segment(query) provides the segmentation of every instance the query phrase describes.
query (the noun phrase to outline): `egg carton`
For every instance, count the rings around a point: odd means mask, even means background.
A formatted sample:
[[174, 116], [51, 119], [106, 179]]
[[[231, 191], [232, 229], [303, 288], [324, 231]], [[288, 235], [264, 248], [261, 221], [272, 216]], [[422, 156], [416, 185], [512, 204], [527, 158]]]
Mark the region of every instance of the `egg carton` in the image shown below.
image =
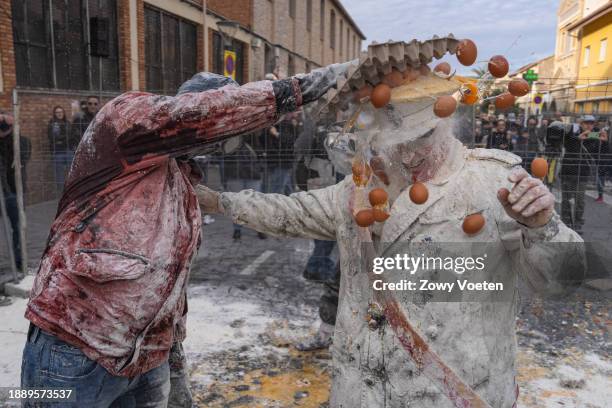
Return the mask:
[[348, 109], [351, 101], [351, 93], [369, 83], [374, 86], [381, 82], [382, 76], [391, 72], [393, 68], [403, 71], [408, 67], [414, 68], [431, 63], [434, 59], [441, 59], [446, 53], [455, 54], [460, 40], [456, 39], [451, 33], [444, 37], [435, 36], [429, 40], [419, 41], [415, 39], [409, 42], [399, 41], [390, 41], [383, 43], [373, 43], [369, 45], [367, 51], [362, 52], [355, 65], [351, 65], [346, 74], [346, 78], [339, 78], [336, 89], [332, 89], [319, 100], [320, 107], [319, 111], [323, 114], [328, 114]]

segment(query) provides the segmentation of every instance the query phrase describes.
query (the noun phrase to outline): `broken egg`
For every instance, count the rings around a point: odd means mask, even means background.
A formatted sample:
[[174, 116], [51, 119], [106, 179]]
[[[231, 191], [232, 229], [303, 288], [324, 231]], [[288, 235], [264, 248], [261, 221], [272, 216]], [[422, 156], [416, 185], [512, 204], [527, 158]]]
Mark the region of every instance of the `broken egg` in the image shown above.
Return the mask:
[[525, 80], [521, 78], [517, 78], [519, 79], [514, 79], [509, 83], [508, 88], [509, 93], [517, 97], [523, 96], [529, 93], [530, 89], [529, 83]]
[[448, 95], [444, 95], [437, 98], [433, 108], [435, 115], [441, 118], [445, 118], [451, 116], [455, 111], [457, 106], [457, 102], [454, 97]]
[[485, 223], [485, 219], [483, 215], [479, 213], [475, 213], [467, 216], [464, 220], [462, 226], [464, 232], [469, 235], [473, 235], [477, 233], [484, 227]]
[[355, 185], [359, 186], [363, 186], [367, 185], [371, 175], [371, 170], [369, 165], [358, 158], [354, 158], [352, 165], [352, 175]]
[[477, 49], [476, 45], [472, 40], [468, 39], [464, 39], [459, 42], [457, 47], [456, 54], [457, 59], [461, 64], [465, 66], [469, 66], [473, 64], [476, 60], [477, 56]]
[[365, 209], [360, 211], [356, 214], [355, 219], [356, 223], [361, 227], [367, 227], [371, 225], [375, 222], [374, 214], [372, 209]]
[[409, 192], [409, 196], [412, 202], [416, 204], [422, 204], [426, 202], [428, 198], [428, 189], [424, 184], [419, 182], [415, 182], [410, 188]]
[[462, 94], [461, 103], [468, 105], [472, 105], [476, 103], [479, 99], [477, 86], [475, 84], [467, 83], [462, 86]]
[[441, 62], [435, 66], [433, 71], [435, 72], [439, 72], [445, 75], [450, 75], [451, 71], [451, 67], [449, 63], [447, 62]]
[[500, 55], [495, 55], [489, 60], [488, 67], [489, 72], [496, 78], [500, 78], [505, 77], [509, 70], [509, 64], [507, 60], [504, 56]]
[[500, 110], [504, 110], [509, 108], [513, 106], [515, 102], [515, 97], [511, 94], [508, 92], [506, 92], [501, 94], [495, 98], [495, 107]]
[[371, 101], [372, 105], [376, 108], [381, 108], [387, 105], [391, 98], [391, 87], [385, 83], [381, 83], [374, 88], [371, 95]]
[[368, 196], [370, 204], [373, 206], [381, 206], [386, 204], [388, 200], [388, 196], [387, 192], [383, 189], [381, 188], [378, 188], [371, 190]]
[[387, 174], [386, 175], [385, 167], [383, 159], [379, 156], [374, 156], [370, 161], [370, 166], [372, 171], [385, 185], [389, 185], [390, 181]]
[[532, 161], [531, 166], [531, 170], [532, 174], [534, 177], [542, 179], [543, 178], [547, 175], [548, 171], [548, 164], [546, 160], [542, 158], [536, 158]]

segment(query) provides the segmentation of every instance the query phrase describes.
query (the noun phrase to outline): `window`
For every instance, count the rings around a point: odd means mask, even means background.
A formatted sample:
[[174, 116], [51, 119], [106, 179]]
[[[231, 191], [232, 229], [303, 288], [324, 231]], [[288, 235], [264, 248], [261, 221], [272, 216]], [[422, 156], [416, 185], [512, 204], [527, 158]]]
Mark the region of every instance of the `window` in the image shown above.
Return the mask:
[[331, 9], [330, 18], [330, 48], [334, 49], [335, 47], [336, 28], [335, 11]]
[[350, 41], [350, 31], [348, 26], [346, 29], [346, 53], [347, 57], [350, 57], [350, 53], [351, 53], [349, 45]]
[[583, 63], [583, 67], [588, 67], [589, 63], [590, 55], [590, 46], [586, 46], [584, 50]]
[[354, 54], [356, 58], [359, 54], [359, 44], [357, 40], [355, 35], [353, 35], [353, 44]]
[[178, 17], [146, 5], [145, 10], [145, 54], [146, 86], [149, 91], [168, 94], [174, 94], [182, 83], [193, 76], [197, 70], [197, 26]]
[[598, 62], [604, 62], [606, 58], [607, 50], [607, 38], [605, 38], [600, 41], [599, 58]]
[[[213, 57], [212, 72], [216, 73], [220, 75], [224, 75], [224, 48], [221, 34], [213, 30], [213, 46], [212, 52]], [[233, 39], [232, 44], [230, 49], [236, 53], [235, 70], [235, 80], [240, 84], [244, 84], [244, 44], [240, 41]], [[268, 58], [267, 51], [269, 47], [266, 43], [266, 51], [265, 58]], [[271, 70], [265, 73], [272, 72]]]
[[325, 32], [325, 0], [321, 0], [320, 5], [320, 38], [322, 42], [324, 40]]
[[289, 13], [290, 17], [295, 19], [296, 15], [296, 0], [288, 0], [289, 2]]
[[295, 70], [296, 72], [295, 65], [295, 60], [294, 56], [290, 54], [288, 57], [288, 76], [292, 76], [295, 75]]
[[339, 27], [340, 25], [339, 38], [339, 55], [342, 55], [343, 51], [343, 20], [340, 20]]
[[307, 0], [307, 15], [306, 22], [307, 30], [310, 32], [312, 29], [312, 0]]
[[264, 71], [266, 74], [274, 72], [276, 64], [275, 63], [275, 59], [272, 48], [270, 45], [266, 43], [265, 47], [264, 58]]
[[77, 90], [120, 90], [119, 75], [116, 6], [115, 0], [12, 0], [13, 18], [12, 22], [18, 85], [25, 86]]
[[592, 105], [592, 113], [594, 114], [598, 114], [599, 112], [599, 102], [593, 102]]

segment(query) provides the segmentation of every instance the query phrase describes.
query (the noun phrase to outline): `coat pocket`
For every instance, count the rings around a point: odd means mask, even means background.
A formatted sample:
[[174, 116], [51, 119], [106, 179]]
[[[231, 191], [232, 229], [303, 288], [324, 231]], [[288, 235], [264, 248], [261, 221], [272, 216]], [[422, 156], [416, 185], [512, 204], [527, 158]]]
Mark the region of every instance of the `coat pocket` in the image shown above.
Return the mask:
[[141, 255], [119, 250], [107, 248], [79, 248], [76, 252], [76, 267], [73, 273], [93, 280], [99, 283], [102, 283], [119, 280], [131, 280], [138, 279], [152, 268], [150, 259]]

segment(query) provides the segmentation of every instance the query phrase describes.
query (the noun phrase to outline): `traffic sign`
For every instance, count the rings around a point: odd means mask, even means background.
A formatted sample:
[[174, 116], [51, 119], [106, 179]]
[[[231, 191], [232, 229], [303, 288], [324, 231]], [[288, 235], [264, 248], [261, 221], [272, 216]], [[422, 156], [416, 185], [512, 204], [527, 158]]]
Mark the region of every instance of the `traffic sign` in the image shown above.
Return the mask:
[[236, 54], [234, 51], [226, 50], [224, 52], [224, 75], [231, 78], [235, 80], [236, 74]]
[[543, 100], [543, 95], [541, 94], [537, 94], [534, 98], [533, 100], [534, 104], [538, 105], [542, 104]]

